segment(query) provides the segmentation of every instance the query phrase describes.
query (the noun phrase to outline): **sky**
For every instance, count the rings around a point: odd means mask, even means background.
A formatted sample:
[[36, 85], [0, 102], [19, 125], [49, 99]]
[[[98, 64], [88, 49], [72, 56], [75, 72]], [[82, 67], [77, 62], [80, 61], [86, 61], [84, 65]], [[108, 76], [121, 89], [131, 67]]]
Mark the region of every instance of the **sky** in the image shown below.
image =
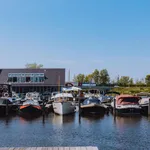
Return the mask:
[[26, 63], [34, 63], [43, 64], [45, 68], [66, 68], [66, 78], [70, 68], [71, 78], [80, 73], [89, 74], [95, 70], [107, 69], [112, 79], [116, 78], [118, 75], [123, 76], [129, 76], [135, 79], [145, 78], [146, 75], [150, 73], [149, 67], [150, 63], [150, 12], [149, 5], [150, 7], [150, 0], [69, 0], [7, 0], [3, 1], [1, 0], [0, 3], [0, 68], [24, 68]]

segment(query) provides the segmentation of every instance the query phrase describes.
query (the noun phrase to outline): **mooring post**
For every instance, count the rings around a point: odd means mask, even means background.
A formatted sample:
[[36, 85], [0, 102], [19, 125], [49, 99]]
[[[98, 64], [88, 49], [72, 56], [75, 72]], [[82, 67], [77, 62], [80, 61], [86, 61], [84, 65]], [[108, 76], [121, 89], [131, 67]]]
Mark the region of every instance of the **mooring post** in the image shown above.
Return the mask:
[[80, 96], [78, 102], [79, 100], [79, 114], [81, 114], [81, 99]]
[[150, 98], [149, 101], [148, 110], [148, 114], [150, 117]]
[[114, 106], [113, 113], [115, 117], [116, 115], [116, 99], [114, 99]]
[[45, 114], [45, 110], [44, 99], [41, 101], [43, 101], [42, 105], [43, 117]]
[[6, 116], [8, 116], [8, 100], [6, 98]]

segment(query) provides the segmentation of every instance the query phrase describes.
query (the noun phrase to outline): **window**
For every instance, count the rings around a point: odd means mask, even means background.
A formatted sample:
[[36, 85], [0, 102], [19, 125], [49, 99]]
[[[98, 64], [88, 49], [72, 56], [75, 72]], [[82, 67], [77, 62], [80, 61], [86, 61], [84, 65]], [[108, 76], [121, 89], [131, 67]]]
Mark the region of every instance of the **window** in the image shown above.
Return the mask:
[[17, 82], [17, 77], [13, 77], [13, 82]]
[[37, 83], [44, 82], [44, 73], [9, 73], [8, 76], [8, 82], [12, 82], [15, 83], [13, 82], [18, 83]]

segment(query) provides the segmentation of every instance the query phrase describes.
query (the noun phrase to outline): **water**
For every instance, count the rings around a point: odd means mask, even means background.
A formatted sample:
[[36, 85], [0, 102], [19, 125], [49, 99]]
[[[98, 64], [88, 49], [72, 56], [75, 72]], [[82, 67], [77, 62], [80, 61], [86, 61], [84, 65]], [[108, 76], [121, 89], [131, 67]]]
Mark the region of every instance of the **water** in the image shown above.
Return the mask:
[[102, 150], [125, 150], [138, 149], [138, 150], [142, 149], [146, 150], [150, 149], [150, 120], [146, 117], [118, 117], [114, 118], [110, 113], [110, 115], [106, 115], [102, 117], [97, 116], [81, 117], [80, 120], [77, 112], [75, 115], [73, 115], [62, 117], [51, 113], [43, 119], [42, 117], [37, 118], [33, 119], [27, 119], [17, 116], [13, 116], [6, 118], [0, 118], [0, 147], [24, 147], [28, 146], [33, 147], [38, 147], [45, 146], [43, 147], [54, 146], [96, 146]]

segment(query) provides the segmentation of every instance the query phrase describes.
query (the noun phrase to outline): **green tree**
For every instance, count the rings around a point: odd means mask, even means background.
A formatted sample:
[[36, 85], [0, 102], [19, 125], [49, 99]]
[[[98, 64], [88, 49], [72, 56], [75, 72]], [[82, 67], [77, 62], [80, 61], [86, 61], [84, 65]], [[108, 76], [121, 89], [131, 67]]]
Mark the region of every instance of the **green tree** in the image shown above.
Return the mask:
[[128, 76], [122, 76], [119, 80], [119, 85], [124, 86], [125, 86], [129, 85], [130, 77]]
[[85, 78], [85, 75], [83, 74], [78, 74], [78, 75], [74, 77], [73, 81], [76, 82], [84, 82]]
[[150, 75], [147, 75], [145, 78], [145, 83], [148, 85], [150, 85]]
[[34, 63], [28, 64], [28, 62], [25, 66], [26, 68], [35, 69], [43, 68], [43, 65], [41, 64]]
[[94, 81], [96, 84], [99, 84], [99, 72], [96, 68], [92, 74]]
[[142, 86], [145, 85], [144, 81], [142, 80], [136, 80], [135, 84], [138, 86]]
[[93, 78], [93, 74], [88, 74], [86, 77], [85, 75], [84, 82], [89, 83], [91, 82]]
[[86, 83], [90, 82], [89, 81], [88, 76], [85, 76], [84, 81]]
[[107, 69], [102, 69], [104, 70], [101, 70], [99, 74], [99, 78], [100, 84], [106, 84], [110, 82], [110, 79]]
[[129, 80], [129, 84], [130, 86], [134, 84], [133, 79], [134, 78], [130, 78]]

